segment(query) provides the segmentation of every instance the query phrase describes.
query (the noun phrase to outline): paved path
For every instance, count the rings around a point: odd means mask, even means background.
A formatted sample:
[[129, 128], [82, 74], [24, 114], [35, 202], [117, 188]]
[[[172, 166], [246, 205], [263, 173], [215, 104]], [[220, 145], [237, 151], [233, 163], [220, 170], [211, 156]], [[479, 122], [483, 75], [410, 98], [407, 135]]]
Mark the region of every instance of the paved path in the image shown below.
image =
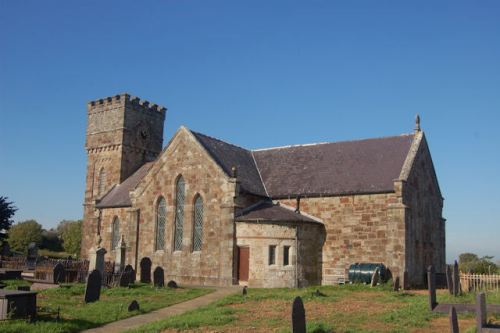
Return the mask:
[[145, 324], [163, 319], [186, 312], [211, 303], [224, 297], [241, 291], [241, 287], [229, 287], [225, 288], [218, 288], [212, 293], [164, 308], [160, 309], [144, 314], [135, 316], [110, 323], [100, 327], [84, 331], [84, 333], [116, 333], [125, 331]]

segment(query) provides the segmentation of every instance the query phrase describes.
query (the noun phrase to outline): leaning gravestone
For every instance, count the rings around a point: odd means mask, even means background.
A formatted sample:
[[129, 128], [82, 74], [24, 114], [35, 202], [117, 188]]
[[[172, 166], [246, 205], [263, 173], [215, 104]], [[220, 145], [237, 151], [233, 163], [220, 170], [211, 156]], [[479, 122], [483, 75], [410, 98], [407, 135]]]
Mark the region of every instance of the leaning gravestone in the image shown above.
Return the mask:
[[450, 295], [453, 295], [453, 286], [452, 275], [450, 265], [446, 265], [446, 277], [447, 287]]
[[305, 333], [306, 331], [306, 324], [305, 311], [304, 306], [302, 300], [298, 295], [294, 300], [293, 302], [292, 309], [292, 333]]
[[163, 287], [165, 286], [164, 277], [164, 270], [159, 266], [158, 265], [155, 269], [153, 274], [154, 284], [155, 287]]
[[127, 272], [129, 275], [130, 283], [135, 283], [136, 277], [135, 271], [131, 265], [126, 265], [124, 269], [124, 272]]
[[152, 263], [150, 259], [147, 257], [145, 257], [141, 259], [140, 266], [140, 282], [143, 283], [151, 283], [151, 267]]
[[89, 275], [87, 279], [86, 287], [85, 292], [85, 303], [95, 302], [95, 301], [99, 300], [100, 296], [101, 286], [102, 282], [102, 278], [101, 274], [99, 270], [93, 270]]
[[134, 300], [129, 304], [128, 309], [129, 312], [135, 311], [138, 311], [140, 309], [139, 304], [136, 300]]
[[167, 287], [170, 288], [174, 288], [172, 289], [178, 288], [178, 286], [176, 282], [172, 280], [171, 280], [167, 283]]
[[454, 306], [451, 306], [449, 314], [450, 325], [451, 333], [459, 333], [458, 319], [457, 316], [456, 310]]
[[66, 274], [64, 266], [63, 267], [62, 263], [58, 263], [54, 266], [53, 271], [53, 283], [55, 284], [64, 283], [65, 281], [65, 276]]

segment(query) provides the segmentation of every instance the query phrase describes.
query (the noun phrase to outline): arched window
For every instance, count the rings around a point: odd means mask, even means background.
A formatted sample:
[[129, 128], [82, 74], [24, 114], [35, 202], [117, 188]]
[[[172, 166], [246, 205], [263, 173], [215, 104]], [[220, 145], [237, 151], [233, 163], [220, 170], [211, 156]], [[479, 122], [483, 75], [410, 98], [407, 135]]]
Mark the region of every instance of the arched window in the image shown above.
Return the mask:
[[194, 213], [193, 218], [194, 216], [193, 245], [193, 251], [200, 251], [202, 246], [203, 224], [203, 200], [201, 196], [197, 194], [194, 204]]
[[118, 217], [116, 216], [115, 216], [112, 223], [112, 227], [111, 244], [111, 249], [114, 250], [118, 245], [120, 238], [120, 222]]
[[156, 228], [155, 247], [155, 251], [164, 250], [165, 236], [166, 214], [166, 202], [164, 198], [160, 196], [156, 209]]
[[178, 251], [182, 250], [183, 229], [184, 213], [185, 186], [184, 178], [181, 175], [176, 182], [176, 204], [175, 219], [174, 242], [174, 251]]
[[106, 172], [104, 168], [101, 168], [99, 173], [98, 180], [98, 194], [99, 196], [103, 194], [105, 194], [104, 193], [106, 186]]

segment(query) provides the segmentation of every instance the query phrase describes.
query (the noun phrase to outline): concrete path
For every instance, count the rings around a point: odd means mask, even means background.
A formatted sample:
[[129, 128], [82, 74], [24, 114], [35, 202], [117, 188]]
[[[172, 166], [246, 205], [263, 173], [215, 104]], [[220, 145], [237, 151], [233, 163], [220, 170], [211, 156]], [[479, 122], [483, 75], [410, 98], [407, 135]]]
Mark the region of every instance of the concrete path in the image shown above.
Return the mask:
[[116, 333], [121, 332], [138, 327], [145, 324], [163, 319], [189, 311], [207, 305], [224, 297], [241, 291], [241, 287], [229, 287], [225, 288], [216, 288], [216, 291], [181, 303], [176, 304], [144, 314], [113, 322], [100, 327], [84, 331], [84, 333]]

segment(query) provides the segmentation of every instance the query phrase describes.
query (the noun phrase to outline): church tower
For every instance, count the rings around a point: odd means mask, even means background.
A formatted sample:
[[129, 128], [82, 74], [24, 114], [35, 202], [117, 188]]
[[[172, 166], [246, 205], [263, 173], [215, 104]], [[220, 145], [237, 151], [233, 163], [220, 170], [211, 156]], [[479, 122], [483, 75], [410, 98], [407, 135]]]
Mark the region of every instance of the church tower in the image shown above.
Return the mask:
[[115, 185], [121, 183], [131, 175], [146, 162], [154, 160], [162, 150], [163, 138], [163, 128], [166, 110], [165, 108], [126, 94], [122, 94], [89, 102], [87, 106], [87, 113], [88, 117], [85, 148], [87, 153], [87, 166], [84, 208], [83, 237], [87, 239], [83, 243], [90, 242], [89, 246], [81, 247], [89, 249], [97, 231], [97, 213], [95, 209], [96, 200], [100, 199]]

